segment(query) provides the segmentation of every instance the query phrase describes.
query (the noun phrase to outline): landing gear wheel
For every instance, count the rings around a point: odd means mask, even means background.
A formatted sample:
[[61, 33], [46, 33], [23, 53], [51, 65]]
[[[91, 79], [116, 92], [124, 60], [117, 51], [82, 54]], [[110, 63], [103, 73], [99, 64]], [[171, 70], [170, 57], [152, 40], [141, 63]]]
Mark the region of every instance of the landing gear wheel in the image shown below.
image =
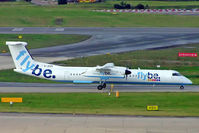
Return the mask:
[[103, 85], [103, 88], [106, 88], [106, 83], [103, 83], [102, 87]]
[[101, 85], [97, 86], [98, 91], [99, 90], [102, 90], [104, 88], [102, 87], [104, 86]]
[[180, 89], [183, 90], [184, 88], [183, 84], [182, 86], [181, 84]]

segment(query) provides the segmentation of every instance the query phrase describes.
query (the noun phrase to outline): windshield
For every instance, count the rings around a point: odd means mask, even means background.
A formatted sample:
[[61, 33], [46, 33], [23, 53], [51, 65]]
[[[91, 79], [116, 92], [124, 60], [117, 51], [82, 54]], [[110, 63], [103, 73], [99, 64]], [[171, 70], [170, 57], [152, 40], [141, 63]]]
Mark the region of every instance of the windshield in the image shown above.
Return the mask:
[[172, 76], [183, 76], [179, 73], [172, 73]]

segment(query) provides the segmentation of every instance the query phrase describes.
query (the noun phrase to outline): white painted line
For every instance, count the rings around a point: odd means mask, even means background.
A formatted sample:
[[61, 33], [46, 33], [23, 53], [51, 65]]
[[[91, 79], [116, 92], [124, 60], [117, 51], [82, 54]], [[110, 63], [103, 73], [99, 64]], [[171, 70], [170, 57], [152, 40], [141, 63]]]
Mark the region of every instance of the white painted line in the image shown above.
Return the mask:
[[65, 30], [63, 29], [65, 28], [56, 28], [55, 31], [60, 31], [60, 32]]
[[11, 30], [13, 31], [23, 31], [24, 28], [15, 28], [13, 29]]
[[122, 9], [118, 10], [117, 8], [117, 10], [113, 9], [114, 10], [93, 10], [96, 11], [100, 12], [98, 11], [103, 12], [126, 12], [141, 13], [184, 13], [189, 12], [187, 13], [192, 12], [199, 12], [199, 9], [185, 10], [187, 9], [136, 9], [130, 10]]

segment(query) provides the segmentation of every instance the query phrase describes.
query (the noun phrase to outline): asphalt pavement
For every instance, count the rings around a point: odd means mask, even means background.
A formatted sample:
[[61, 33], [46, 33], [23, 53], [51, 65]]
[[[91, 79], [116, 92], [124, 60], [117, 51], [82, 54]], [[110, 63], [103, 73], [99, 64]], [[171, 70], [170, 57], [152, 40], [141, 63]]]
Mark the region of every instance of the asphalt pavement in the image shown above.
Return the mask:
[[138, 133], [198, 133], [199, 131], [198, 122], [199, 124], [199, 117], [144, 117], [140, 116], [136, 117], [128, 116], [104, 116], [82, 115], [46, 114], [10, 113], [0, 113], [0, 132], [5, 133], [81, 133]]
[[[93, 35], [90, 39], [82, 42], [69, 45], [64, 45], [52, 47], [36, 49], [30, 50], [30, 51], [33, 56], [44, 57], [81, 57], [97, 55], [109, 53], [118, 53], [138, 50], [164, 48], [186, 44], [199, 43], [199, 28], [89, 28], [69, 28], [65, 27], [61, 28], [34, 27], [22, 27], [18, 28], [14, 27], [0, 27], [0, 33], [7, 34], [80, 34]], [[9, 54], [0, 54], [0, 56], [4, 56]]]
[[[0, 82], [0, 92], [5, 93], [33, 93], [31, 92], [38, 93], [56, 93], [79, 92], [109, 92], [111, 89], [111, 85], [109, 84], [106, 89], [99, 91], [101, 90], [97, 90], [97, 84], [64, 84], [44, 83], [25, 83], [7, 82]], [[150, 85], [128, 85], [114, 84], [114, 86], [112, 90], [113, 92], [117, 91], [122, 92], [199, 92], [199, 86], [189, 85], [185, 86], [185, 89], [183, 90], [179, 89], [179, 86], [175, 85], [154, 85], [156, 86]]]

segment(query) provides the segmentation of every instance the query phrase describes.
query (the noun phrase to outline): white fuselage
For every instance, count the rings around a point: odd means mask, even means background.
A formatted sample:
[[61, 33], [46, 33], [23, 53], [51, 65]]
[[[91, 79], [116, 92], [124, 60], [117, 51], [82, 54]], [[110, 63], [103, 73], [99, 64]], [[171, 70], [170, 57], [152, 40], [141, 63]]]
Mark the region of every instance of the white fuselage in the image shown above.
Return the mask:
[[35, 62], [36, 69], [31, 69], [25, 72], [22, 71], [18, 69], [14, 69], [16, 70], [14, 71], [32, 76], [33, 76], [50, 80], [53, 80], [61, 82], [82, 83], [101, 83], [99, 82], [104, 81], [107, 83], [111, 83], [132, 84], [163, 84], [178, 85], [182, 85], [193, 84], [190, 80], [185, 77], [181, 75], [176, 71], [172, 70], [160, 70], [134, 69], [130, 69], [128, 70], [132, 72], [127, 77], [127, 78], [121, 73], [123, 73], [123, 69], [119, 69], [123, 67], [116, 67], [117, 70], [113, 73], [104, 73], [96, 72], [96, 67], [65, 67], [37, 62]]

